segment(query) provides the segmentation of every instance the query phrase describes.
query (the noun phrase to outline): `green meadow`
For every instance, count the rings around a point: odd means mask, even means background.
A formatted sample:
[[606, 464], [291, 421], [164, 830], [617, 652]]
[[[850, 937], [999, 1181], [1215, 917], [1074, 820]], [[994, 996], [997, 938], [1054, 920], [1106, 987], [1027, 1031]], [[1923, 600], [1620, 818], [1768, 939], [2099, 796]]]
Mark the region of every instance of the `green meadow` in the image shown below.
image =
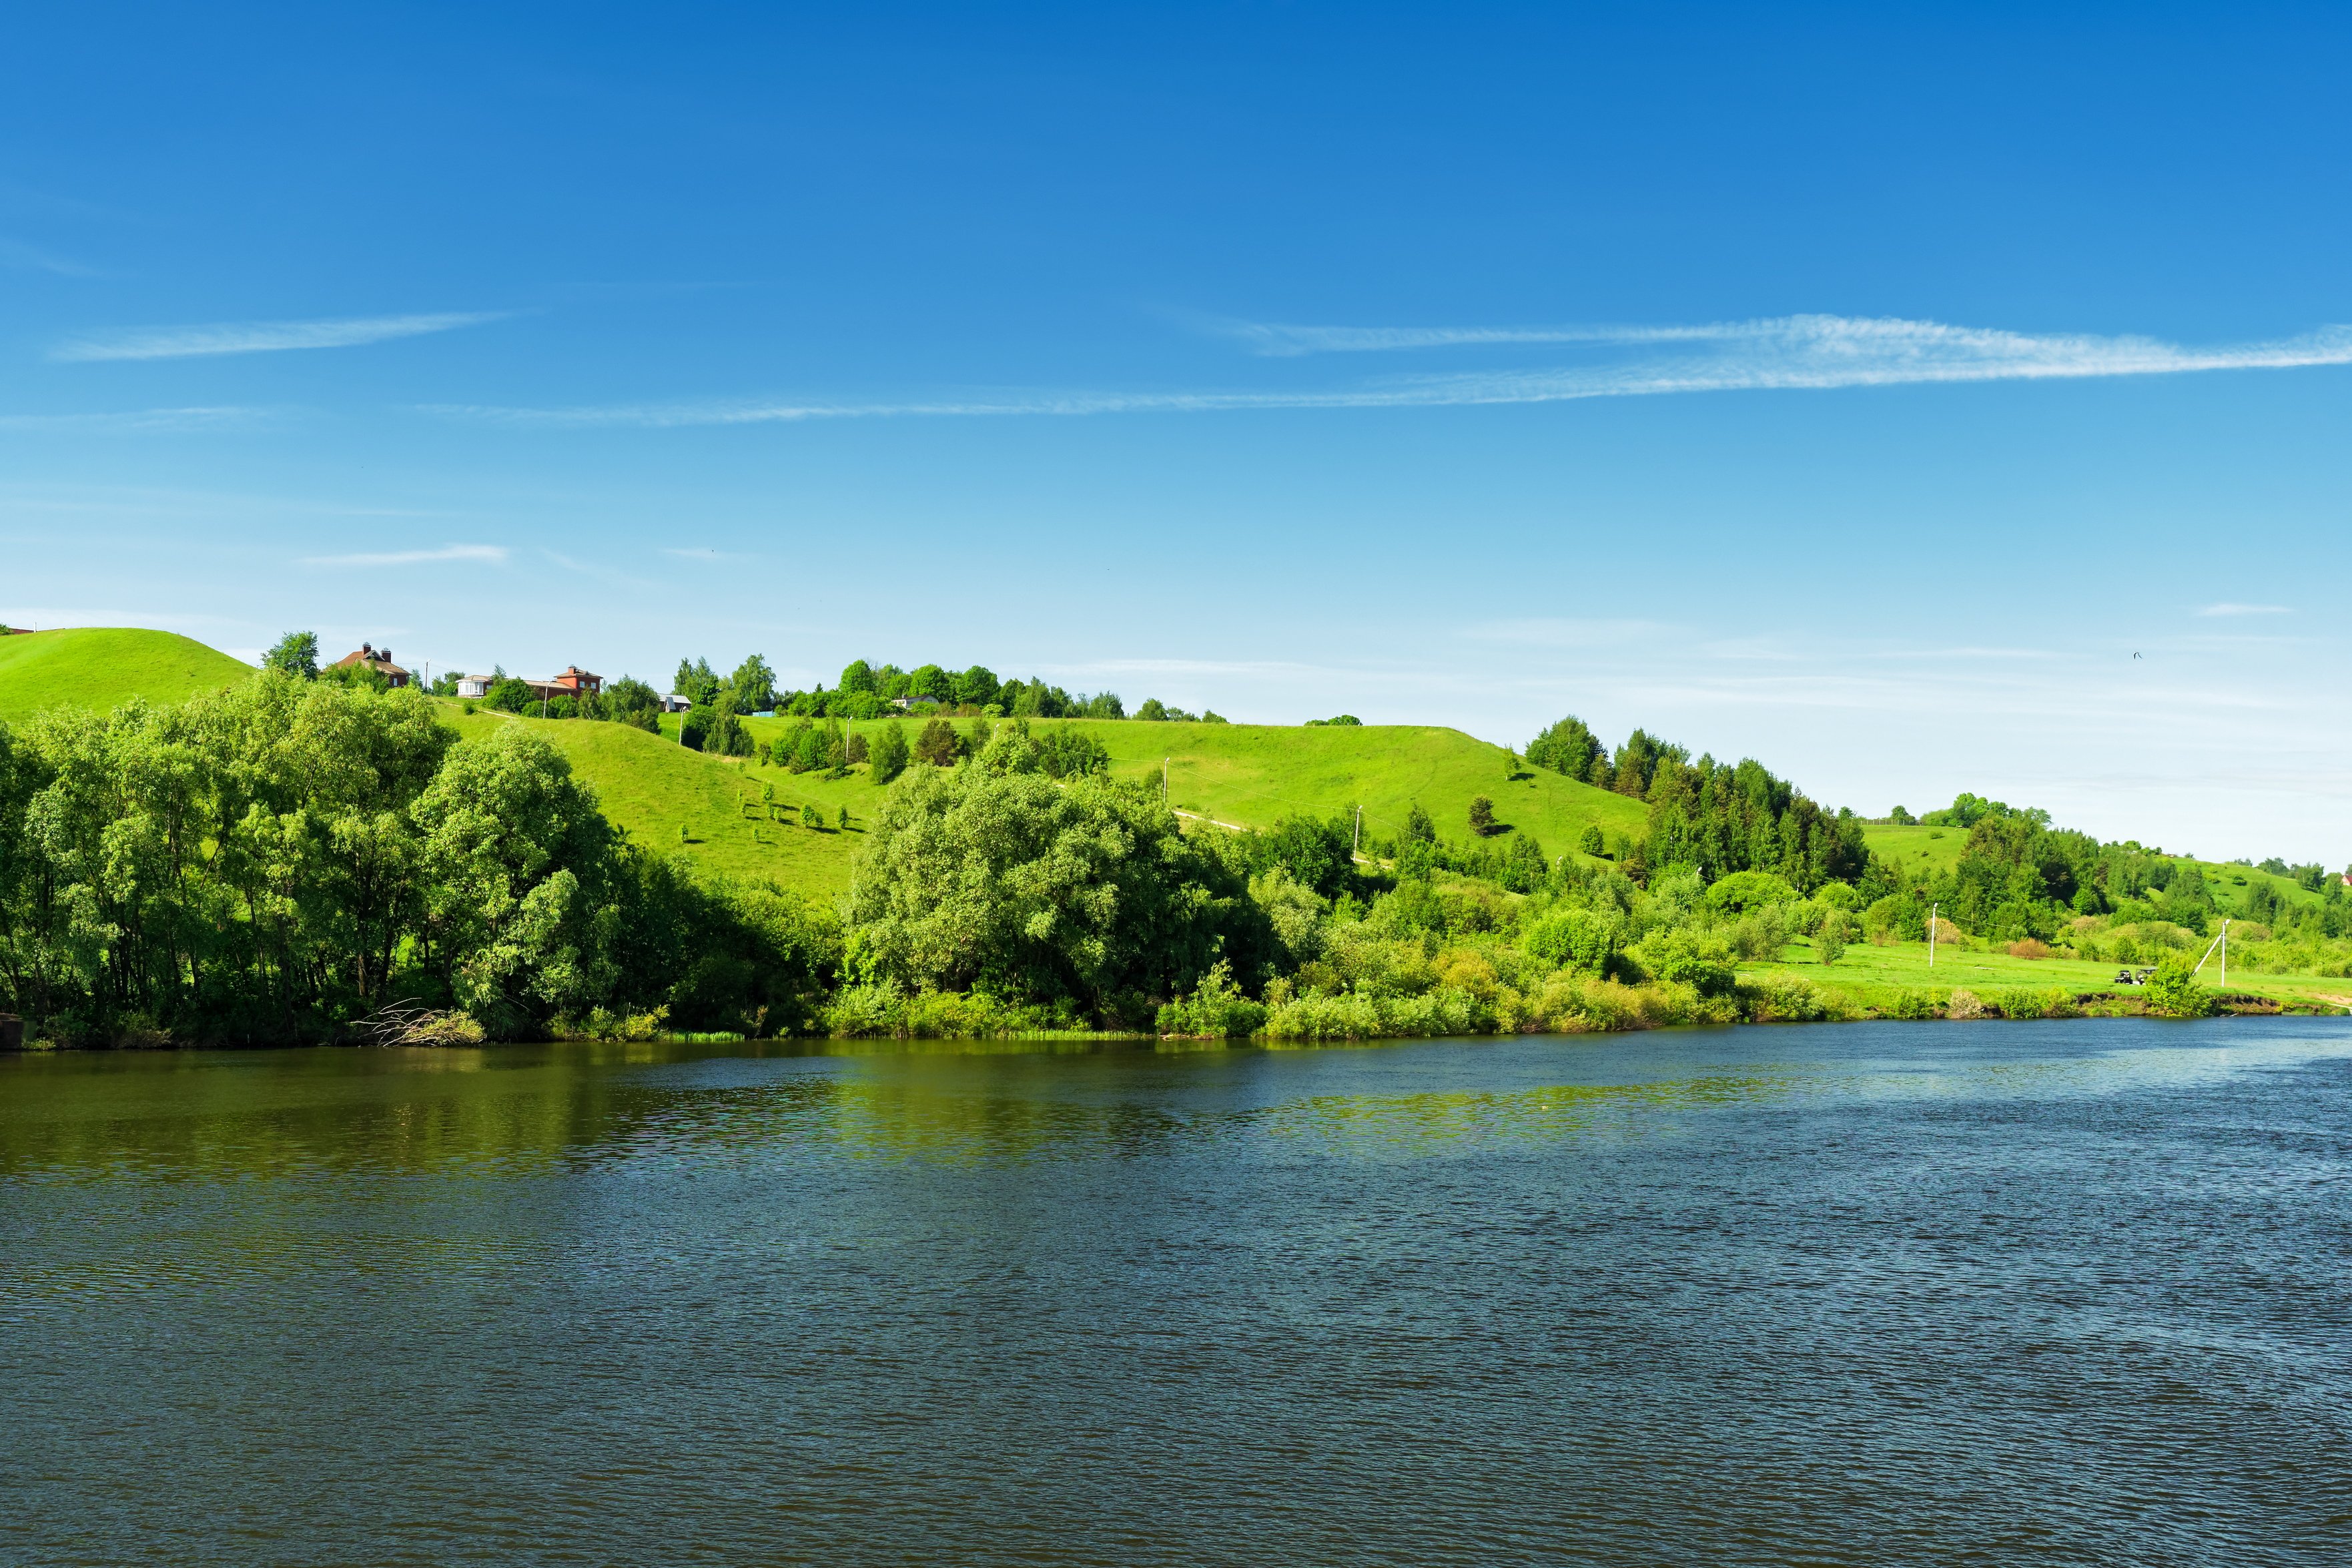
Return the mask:
[[156, 704], [171, 703], [251, 678], [254, 668], [194, 640], [167, 632], [133, 628], [72, 628], [0, 636], [0, 721], [16, 721], [44, 709], [63, 706], [108, 710], [136, 696]]
[[[1938, 943], [1931, 964], [1925, 942], [1862, 942], [1848, 946], [1832, 965], [1822, 965], [1810, 942], [1801, 939], [1788, 945], [1778, 961], [1741, 964], [1739, 973], [1744, 980], [1757, 980], [1776, 973], [1794, 973], [1821, 985], [1853, 990], [1902, 989], [1932, 991], [1940, 996], [1955, 988], [1966, 988], [1993, 1001], [2000, 992], [2018, 988], [2132, 995], [2134, 988], [2116, 984], [2120, 965], [2111, 963], [2094, 963], [2060, 957], [2024, 960], [2001, 952], [1968, 951], [1949, 942]], [[2227, 991], [2327, 1007], [2352, 1007], [2352, 979], [2256, 973], [2232, 966], [2227, 976]], [[2221, 986], [2219, 954], [2207, 962], [2200, 979], [2209, 985]]]

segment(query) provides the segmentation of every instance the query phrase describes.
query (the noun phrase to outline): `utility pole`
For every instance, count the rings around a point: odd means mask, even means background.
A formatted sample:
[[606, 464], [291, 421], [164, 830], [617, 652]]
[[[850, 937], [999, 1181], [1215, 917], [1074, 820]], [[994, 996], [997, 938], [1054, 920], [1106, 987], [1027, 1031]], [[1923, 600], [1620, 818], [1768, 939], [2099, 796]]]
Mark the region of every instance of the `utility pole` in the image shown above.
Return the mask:
[[2221, 984], [2225, 990], [2227, 984], [2227, 931], [2231, 921], [2226, 917], [2221, 922], [2220, 957], [2220, 977]]
[[1169, 780], [1169, 767], [1171, 759], [1163, 756], [1163, 803], [1169, 798], [1170, 792]]
[[1351, 858], [1360, 851], [1360, 843], [1361, 807], [1360, 802], [1355, 808], [1355, 818], [1354, 834], [1351, 842]]
[[1934, 964], [1937, 933], [1936, 930], [1939, 916], [1939, 903], [1932, 903], [1931, 908], [1931, 916], [1928, 933], [1928, 966], [1931, 970]]

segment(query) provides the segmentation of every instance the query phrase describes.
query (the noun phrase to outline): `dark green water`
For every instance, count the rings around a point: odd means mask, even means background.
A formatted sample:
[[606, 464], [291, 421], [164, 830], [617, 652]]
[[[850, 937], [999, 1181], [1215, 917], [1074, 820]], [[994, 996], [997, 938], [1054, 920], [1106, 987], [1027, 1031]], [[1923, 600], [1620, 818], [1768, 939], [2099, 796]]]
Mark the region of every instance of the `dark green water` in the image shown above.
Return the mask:
[[47, 1057], [0, 1059], [0, 1558], [11, 1563], [2339, 1563], [2352, 1560], [2352, 1027], [2326, 1021], [1822, 1026], [1299, 1052], [790, 1055], [744, 1047]]

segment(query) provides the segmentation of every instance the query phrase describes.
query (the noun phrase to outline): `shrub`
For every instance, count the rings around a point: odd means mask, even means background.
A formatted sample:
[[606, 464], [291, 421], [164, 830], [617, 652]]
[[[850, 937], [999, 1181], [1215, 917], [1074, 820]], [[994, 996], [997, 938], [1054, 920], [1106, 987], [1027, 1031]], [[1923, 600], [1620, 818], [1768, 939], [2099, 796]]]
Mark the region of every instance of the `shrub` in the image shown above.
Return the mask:
[[1582, 830], [1578, 838], [1578, 849], [1585, 855], [1598, 858], [1604, 855], [1605, 846], [1601, 828], [1596, 824], [1589, 824]]
[[1199, 1037], [1230, 1037], [1254, 1035], [1265, 1026], [1267, 1008], [1246, 998], [1233, 983], [1230, 965], [1222, 959], [1212, 966], [1190, 998], [1164, 1005], [1158, 1012], [1157, 1029], [1163, 1036]]
[[1651, 934], [1629, 954], [1653, 979], [1687, 985], [1705, 997], [1730, 993], [1735, 980], [1729, 950], [1719, 936], [1690, 927], [1678, 927]]
[[1986, 1005], [1975, 993], [1964, 988], [1956, 988], [1948, 999], [1945, 1009], [1945, 1017], [1957, 1020], [1977, 1019], [1985, 1016], [1988, 1011]]
[[1822, 919], [1813, 937], [1813, 944], [1817, 962], [1825, 966], [1834, 964], [1845, 951], [1848, 939], [1847, 918], [1843, 911], [1832, 910]]
[[2027, 960], [2042, 960], [2050, 957], [2052, 949], [2038, 938], [2028, 936], [2009, 944], [2007, 950], [2011, 956]]
[[1616, 913], [1562, 908], [1541, 918], [1525, 935], [1520, 945], [1528, 954], [1555, 967], [1570, 967], [1597, 975], [1606, 975], [1615, 963], [1623, 936], [1623, 921]]
[[1496, 828], [1492, 804], [1488, 797], [1480, 795], [1473, 798], [1468, 808], [1468, 825], [1473, 834], [1482, 837], [1491, 836]]
[[1706, 897], [1708, 906], [1719, 911], [1737, 913], [1794, 902], [1798, 897], [1795, 889], [1784, 879], [1768, 872], [1749, 870], [1738, 872], [1719, 879], [1707, 890]]
[[2183, 956], [2169, 953], [2158, 962], [2144, 990], [2146, 1011], [2152, 1016], [2178, 1018], [2203, 1017], [2213, 1012], [2216, 999], [2213, 993], [2198, 983], [2192, 964]]
[[885, 724], [874, 737], [870, 745], [870, 757], [873, 781], [877, 784], [888, 784], [904, 773], [909, 760], [909, 749], [902, 725], [894, 720]]
[[914, 744], [912, 754], [915, 761], [940, 767], [951, 767], [961, 755], [961, 742], [951, 724], [944, 718], [933, 717], [927, 721]]
[[1922, 990], [1903, 989], [1895, 991], [1885, 996], [1876, 1009], [1880, 1016], [1906, 1020], [1921, 1020], [1945, 1016], [1931, 993]]
[[1769, 976], [1753, 989], [1752, 1016], [1757, 1023], [1818, 1021], [1833, 1016], [1832, 1006], [1820, 990], [1803, 976], [1782, 973]]

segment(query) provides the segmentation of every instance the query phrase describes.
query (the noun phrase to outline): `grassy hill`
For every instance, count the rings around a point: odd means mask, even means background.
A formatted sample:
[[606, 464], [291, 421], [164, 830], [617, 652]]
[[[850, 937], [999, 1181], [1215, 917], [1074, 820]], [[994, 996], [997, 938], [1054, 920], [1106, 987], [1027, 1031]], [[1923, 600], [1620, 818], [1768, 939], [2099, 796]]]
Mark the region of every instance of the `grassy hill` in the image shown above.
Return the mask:
[[[1469, 801], [1481, 793], [1493, 800], [1497, 819], [1537, 837], [1552, 855], [1571, 851], [1584, 825], [1597, 823], [1607, 833], [1640, 833], [1646, 809], [1637, 802], [1534, 769], [1507, 779], [1504, 751], [1449, 729], [1409, 727], [1283, 727], [1066, 721], [1097, 736], [1111, 754], [1115, 775], [1157, 780], [1166, 761], [1171, 805], [1234, 827], [1265, 827], [1290, 813], [1342, 816], [1361, 803], [1367, 836], [1393, 834], [1417, 800], [1448, 837], [1466, 837]], [[609, 816], [638, 842], [658, 847], [680, 847], [710, 869], [739, 878], [762, 878], [819, 895], [842, 890], [879, 793], [862, 767], [840, 781], [705, 755], [678, 746], [674, 716], [660, 738], [617, 725], [516, 718], [484, 710], [468, 715], [453, 702], [445, 704], [461, 734], [482, 734], [497, 724], [520, 723], [547, 737], [596, 788]], [[748, 720], [755, 739], [774, 741], [791, 721]], [[815, 830], [800, 825], [802, 807], [815, 806], [824, 826]], [[849, 726], [871, 735], [885, 721]], [[836, 826], [845, 806], [852, 816], [847, 832]], [[761, 796], [772, 790], [774, 818]]]
[[[1449, 839], [1466, 837], [1469, 800], [1486, 795], [1499, 821], [1537, 838], [1552, 857], [1573, 851], [1585, 826], [1638, 837], [1647, 824], [1643, 804], [1527, 766], [1507, 777], [1505, 751], [1448, 728], [1407, 726], [1271, 726], [1049, 720], [1035, 726], [1081, 728], [1103, 742], [1118, 776], [1159, 779], [1164, 763], [1171, 806], [1227, 826], [1265, 828], [1290, 813], [1343, 816], [1361, 805], [1366, 836], [1393, 836], [1417, 801]], [[523, 723], [545, 734], [597, 789], [610, 816], [643, 844], [684, 847], [699, 864], [730, 876], [766, 879], [821, 895], [843, 889], [877, 793], [862, 768], [838, 782], [686, 751], [676, 743], [677, 718], [666, 720], [666, 739], [614, 725], [511, 718], [448, 702], [443, 707], [460, 732], [476, 735], [499, 723]], [[164, 704], [251, 677], [251, 667], [178, 634], [138, 628], [74, 628], [0, 637], [0, 721], [16, 721], [51, 706], [110, 708], [135, 695]], [[1871, 849], [1914, 870], [1954, 866], [1969, 837], [1958, 827], [1872, 826], [1865, 832]], [[2199, 861], [2223, 912], [2237, 912], [2260, 882], [2294, 901], [2314, 899], [2288, 879], [2237, 865]], [[791, 726], [790, 720], [748, 720], [755, 739], [773, 741]], [[826, 826], [815, 830], [798, 825], [802, 806], [817, 807]], [[835, 826], [844, 806], [853, 816], [848, 832]], [[759, 800], [764, 787], [775, 795], [772, 816]], [[850, 726], [871, 735], [884, 721]]]
[[69, 706], [107, 710], [136, 695], [156, 703], [170, 703], [250, 678], [253, 668], [190, 638], [168, 632], [137, 628], [70, 628], [0, 636], [0, 721], [16, 721], [48, 707]]
[[[740, 879], [769, 879], [814, 895], [845, 890], [866, 816], [879, 795], [861, 770], [841, 782], [755, 766], [748, 761], [709, 756], [655, 735], [619, 724], [518, 718], [486, 710], [466, 715], [460, 704], [444, 700], [451, 724], [465, 737], [485, 735], [500, 724], [519, 724], [545, 737], [572, 762], [576, 775], [595, 787], [606, 815], [640, 844], [661, 849], [683, 849], [705, 868]], [[760, 802], [762, 785], [773, 788], [779, 817], [789, 808], [793, 823], [772, 822]], [[814, 830], [797, 825], [800, 806], [819, 806], [825, 826]], [[843, 805], [853, 810], [854, 828], [845, 834], [834, 826]]]

